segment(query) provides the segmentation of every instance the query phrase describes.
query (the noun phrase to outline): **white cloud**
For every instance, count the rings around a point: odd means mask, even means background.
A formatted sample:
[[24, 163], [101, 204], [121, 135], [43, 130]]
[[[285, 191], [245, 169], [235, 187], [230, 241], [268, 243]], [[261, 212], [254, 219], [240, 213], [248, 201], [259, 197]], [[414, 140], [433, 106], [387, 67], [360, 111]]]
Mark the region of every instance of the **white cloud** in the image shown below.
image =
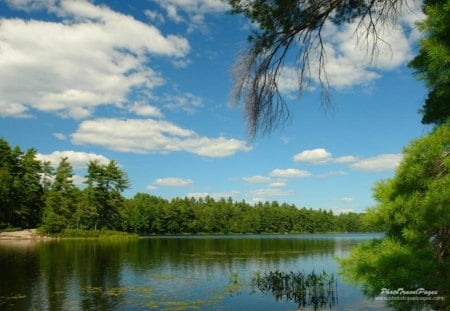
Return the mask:
[[[388, 23], [384, 25], [380, 22], [377, 26], [377, 34], [382, 40], [377, 40], [377, 45], [373, 55], [370, 49], [370, 43], [374, 42], [374, 34], [369, 34], [365, 32], [367, 21], [363, 22], [359, 30], [358, 28], [359, 20], [339, 26], [331, 22], [325, 23], [322, 33], [323, 44], [325, 51], [325, 64], [324, 68], [327, 75], [327, 79], [331, 87], [337, 90], [345, 90], [357, 86], [365, 86], [370, 85], [381, 76], [380, 70], [393, 70], [406, 63], [413, 57], [413, 46], [419, 37], [417, 31], [410, 31], [414, 23], [423, 18], [420, 7], [416, 6], [402, 11], [399, 18], [400, 24], [394, 26]], [[298, 71], [295, 67], [286, 65], [280, 73], [278, 83], [280, 91], [288, 94], [298, 90]], [[317, 52], [317, 55], [310, 55], [310, 72], [306, 71], [307, 77], [319, 84], [319, 56]]]
[[253, 184], [265, 184], [270, 183], [272, 182], [272, 178], [264, 176], [257, 175], [255, 176], [247, 177], [243, 177], [242, 180], [248, 183]]
[[[383, 154], [364, 159], [361, 159], [355, 156], [348, 155], [335, 158], [330, 152], [323, 148], [316, 148], [318, 149], [306, 150], [299, 153], [293, 156], [293, 161], [298, 163], [323, 164], [329, 164], [333, 163], [342, 164], [347, 164], [351, 169], [365, 171], [387, 171], [392, 170], [397, 167], [402, 158], [402, 154]], [[314, 175], [320, 178], [324, 178], [339, 175], [347, 175], [347, 172], [340, 170]]]
[[165, 20], [164, 16], [160, 13], [156, 11], [147, 9], [147, 10], [144, 11], [145, 16], [151, 21], [153, 22], [160, 23], [164, 23], [165, 21]]
[[346, 156], [342, 156], [334, 159], [333, 162], [338, 163], [350, 163], [358, 161], [358, 158], [354, 156], [348, 155]]
[[102, 155], [91, 153], [72, 151], [55, 151], [50, 154], [37, 154], [37, 159], [41, 161], [49, 161], [53, 167], [57, 167], [62, 158], [67, 157], [73, 168], [74, 169], [86, 168], [89, 161], [98, 160], [102, 164], [108, 164], [110, 160], [106, 157]]
[[73, 118], [84, 118], [90, 116], [98, 105], [120, 105], [127, 101], [128, 92], [148, 91], [165, 82], [160, 74], [147, 66], [149, 56], [157, 55], [174, 59], [184, 58], [190, 49], [188, 41], [184, 38], [177, 35], [164, 35], [155, 27], [139, 21], [130, 16], [116, 12], [105, 6], [97, 6], [87, 1], [72, 1], [64, 0], [56, 2], [48, 1], [43, 2], [11, 0], [10, 5], [20, 8], [31, 10], [39, 3], [39, 9], [47, 8], [48, 12], [62, 19], [62, 22], [14, 18], [2, 18], [0, 25], [0, 92], [3, 96], [0, 100], [0, 116], [26, 117], [30, 115], [31, 108]]
[[175, 111], [184, 111], [188, 113], [194, 113], [198, 108], [202, 106], [202, 98], [194, 95], [190, 93], [186, 93], [181, 95], [166, 95], [163, 100], [164, 104], [164, 107], [170, 110]]
[[327, 178], [333, 176], [344, 176], [348, 173], [342, 170], [338, 170], [336, 171], [331, 171], [315, 175], [316, 177], [321, 178]]
[[357, 170], [373, 172], [384, 171], [390, 171], [395, 169], [399, 164], [402, 159], [402, 154], [383, 154], [360, 160], [350, 165], [351, 168]]
[[173, 177], [169, 177], [165, 178], [160, 178], [156, 179], [153, 183], [153, 185], [159, 186], [174, 187], [184, 187], [189, 186], [193, 184], [193, 180], [189, 179], [185, 179]]
[[322, 148], [319, 148], [311, 150], [306, 150], [297, 154], [293, 156], [293, 161], [299, 163], [299, 162], [303, 162], [315, 164], [323, 164], [330, 161], [332, 158], [332, 154], [324, 149]]
[[249, 192], [250, 194], [251, 195], [259, 199], [260, 198], [264, 198], [278, 196], [290, 196], [295, 194], [295, 190], [284, 190], [277, 188], [264, 188], [255, 190]]
[[286, 181], [284, 181], [278, 180], [280, 181], [276, 181], [268, 184], [269, 187], [283, 187], [287, 185]]
[[284, 67], [283, 67], [281, 71], [277, 81], [278, 89], [281, 93], [288, 93], [286, 94], [292, 93], [298, 91], [299, 87], [298, 80], [298, 70], [292, 67], [286, 67], [288, 66]]
[[225, 12], [229, 10], [230, 8], [226, 1], [218, 0], [167, 0], [163, 1], [159, 0], [152, 0], [161, 6], [165, 11], [169, 19], [176, 23], [184, 23], [188, 24], [188, 31], [198, 30], [196, 29], [204, 30], [205, 26], [205, 15], [208, 14]]
[[290, 168], [288, 169], [274, 169], [270, 174], [270, 176], [280, 178], [302, 178], [306, 177], [311, 176], [311, 173], [307, 171], [296, 169]]
[[85, 177], [84, 177], [76, 174], [72, 176], [72, 180], [74, 185], [78, 186], [82, 186], [84, 185]]
[[89, 144], [102, 146], [111, 150], [136, 153], [167, 153], [183, 151], [206, 157], [224, 157], [231, 156], [239, 152], [246, 152], [252, 150], [245, 141], [231, 138], [219, 137], [215, 138], [203, 137], [191, 130], [182, 128], [170, 122], [162, 120], [142, 119], [106, 119], [101, 119], [89, 120], [81, 122], [77, 130], [72, 136], [73, 143], [78, 144]]
[[354, 200], [354, 198], [352, 197], [344, 197], [336, 199], [337, 201], [348, 202], [353, 202]]
[[130, 106], [129, 110], [137, 115], [141, 116], [152, 117], [161, 118], [163, 115], [159, 108], [149, 105], [141, 103], [134, 103], [134, 104]]
[[[326, 56], [325, 69], [330, 86], [338, 90], [347, 89], [356, 86], [369, 85], [381, 76], [380, 71], [385, 70], [392, 70], [404, 64], [413, 57], [413, 46], [418, 39], [417, 31], [410, 31], [414, 23], [422, 18], [421, 7], [417, 5], [408, 7], [404, 6], [399, 18], [398, 24], [379, 22], [377, 26], [377, 34], [381, 39], [377, 40], [377, 45], [372, 59], [371, 54], [370, 43], [374, 42], [374, 34], [365, 32], [368, 21], [363, 21], [358, 30], [359, 20], [338, 26], [330, 22], [325, 23], [322, 34]], [[319, 70], [317, 55], [311, 55], [311, 80], [319, 82], [318, 74]], [[290, 66], [285, 75], [289, 80], [283, 87], [289, 91], [294, 89], [296, 76], [289, 72], [293, 70]]]
[[67, 138], [65, 134], [61, 133], [53, 133], [52, 135], [59, 140], [66, 140]]
[[353, 213], [355, 212], [353, 208], [351, 207], [334, 207], [333, 209], [332, 207], [333, 214], [336, 215], [344, 214]]

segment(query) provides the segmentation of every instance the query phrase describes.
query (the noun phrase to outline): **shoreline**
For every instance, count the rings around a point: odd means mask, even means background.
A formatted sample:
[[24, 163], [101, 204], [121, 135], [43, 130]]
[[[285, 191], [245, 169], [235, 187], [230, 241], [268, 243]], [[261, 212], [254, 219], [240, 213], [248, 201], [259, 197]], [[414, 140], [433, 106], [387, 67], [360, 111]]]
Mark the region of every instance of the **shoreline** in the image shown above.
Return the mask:
[[53, 238], [48, 236], [44, 236], [40, 235], [37, 233], [37, 229], [25, 229], [25, 230], [6, 232], [1, 232], [0, 235], [0, 241], [22, 240], [46, 240], [55, 239]]

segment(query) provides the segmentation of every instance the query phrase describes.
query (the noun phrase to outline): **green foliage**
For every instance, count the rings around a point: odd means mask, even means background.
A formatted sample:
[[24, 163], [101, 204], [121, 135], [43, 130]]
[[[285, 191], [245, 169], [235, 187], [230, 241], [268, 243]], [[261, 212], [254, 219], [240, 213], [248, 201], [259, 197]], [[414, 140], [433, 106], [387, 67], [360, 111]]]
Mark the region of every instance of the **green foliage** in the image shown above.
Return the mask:
[[44, 230], [49, 233], [53, 233], [60, 232], [62, 229], [76, 226], [74, 217], [77, 205], [79, 191], [75, 186], [72, 179], [73, 175], [73, 171], [67, 157], [62, 158], [56, 171], [54, 183], [49, 188], [46, 198], [43, 221], [42, 225]]
[[112, 229], [118, 226], [119, 220], [119, 214], [118, 210], [122, 207], [124, 200], [120, 193], [131, 185], [125, 172], [120, 169], [117, 162], [111, 161], [106, 165], [102, 165], [97, 160], [88, 162], [88, 171], [85, 182], [87, 186], [84, 191], [83, 199], [78, 210], [77, 217], [86, 228], [94, 229], [101, 228], [107, 228]]
[[[441, 295], [447, 296], [445, 301], [432, 303], [434, 307], [445, 309], [448, 305], [448, 295], [450, 268], [450, 152], [450, 125], [442, 125], [426, 136], [413, 142], [404, 149], [404, 157], [393, 179], [377, 183], [374, 189], [374, 195], [379, 205], [369, 211], [367, 219], [376, 225], [383, 225], [386, 232], [385, 239], [358, 246], [347, 259], [342, 260], [343, 271], [347, 278], [367, 285], [366, 292], [373, 296], [379, 294], [382, 288], [402, 288], [414, 290], [420, 288], [439, 291]], [[399, 304], [399, 308], [405, 307]]]
[[73, 170], [67, 158], [62, 158], [54, 173], [50, 163], [42, 163], [36, 160], [36, 150], [31, 149], [24, 153], [18, 147], [11, 149], [6, 141], [0, 140], [0, 229], [11, 227], [27, 228], [41, 225], [40, 232], [44, 234], [68, 236], [85, 236], [85, 230], [122, 230], [128, 232], [143, 234], [192, 234], [213, 233], [218, 234], [241, 233], [299, 233], [380, 231], [364, 224], [362, 214], [349, 213], [336, 216], [330, 211], [299, 208], [285, 203], [281, 204], [275, 201], [251, 205], [244, 201], [234, 202], [232, 198], [216, 200], [210, 197], [200, 198], [175, 198], [170, 201], [144, 193], [137, 193], [132, 199], [125, 199], [121, 194], [130, 184], [126, 174], [114, 160], [104, 165], [95, 160], [88, 163], [85, 181], [86, 187], [81, 190], [73, 184]]
[[215, 200], [210, 197], [196, 199], [192, 198], [175, 198], [169, 201], [148, 194], [138, 193], [135, 197], [126, 201], [123, 208], [119, 210], [122, 222], [122, 229], [131, 232], [146, 234], [176, 234], [185, 233], [189, 234], [210, 233], [220, 234], [237, 233], [302, 233], [325, 232], [359, 232], [368, 230], [379, 231], [375, 226], [370, 227], [365, 225], [363, 221], [364, 215], [355, 213], [343, 214], [336, 216], [330, 211], [308, 209], [304, 208], [298, 209], [294, 205], [280, 204], [275, 201], [250, 205], [244, 201], [234, 202], [231, 198]]
[[424, 38], [420, 40], [420, 46], [418, 55], [409, 63], [410, 67], [414, 69], [416, 77], [424, 82], [429, 91], [428, 95], [421, 111], [423, 115], [422, 122], [426, 124], [443, 124], [450, 116], [450, 27], [449, 19], [450, 13], [450, 0], [428, 0], [424, 2], [424, 11], [426, 15], [426, 19], [419, 24], [420, 30], [425, 34]]
[[263, 293], [268, 292], [273, 294], [277, 301], [284, 300], [291, 300], [298, 304], [299, 309], [309, 306], [312, 306], [314, 310], [323, 309], [333, 306], [337, 303], [337, 281], [333, 274], [329, 275], [324, 271], [321, 273], [312, 272], [307, 274], [303, 272], [294, 273], [294, 272], [287, 273], [282, 271], [275, 270], [263, 275], [257, 272], [252, 281], [253, 286], [257, 288]]
[[18, 146], [12, 150], [6, 140], [0, 139], [0, 227], [9, 227], [32, 228], [40, 224], [42, 216], [42, 211], [44, 196], [44, 189], [41, 183], [41, 178], [42, 168], [41, 164], [36, 158], [37, 153], [35, 149], [30, 149], [23, 153]]
[[66, 238], [134, 238], [138, 236], [128, 234], [128, 233], [110, 230], [92, 230], [72, 229], [65, 229], [55, 236]]

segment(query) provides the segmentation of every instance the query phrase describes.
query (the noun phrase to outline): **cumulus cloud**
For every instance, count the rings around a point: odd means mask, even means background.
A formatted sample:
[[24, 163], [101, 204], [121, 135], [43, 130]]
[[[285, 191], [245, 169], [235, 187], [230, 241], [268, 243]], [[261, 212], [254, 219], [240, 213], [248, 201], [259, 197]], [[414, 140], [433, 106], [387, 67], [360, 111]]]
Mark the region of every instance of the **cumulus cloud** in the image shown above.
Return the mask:
[[61, 133], [53, 133], [52, 135], [59, 140], [66, 140], [67, 138], [65, 134]]
[[336, 171], [331, 171], [315, 175], [316, 177], [321, 178], [326, 178], [334, 176], [344, 176], [348, 173], [342, 170], [338, 170]]
[[76, 144], [88, 144], [101, 146], [111, 150], [135, 153], [167, 153], [183, 151], [206, 157], [224, 157], [231, 156], [239, 152], [246, 152], [252, 150], [245, 141], [231, 138], [220, 137], [212, 138], [201, 136], [191, 130], [182, 128], [170, 122], [162, 120], [144, 119], [114, 119], [102, 118], [104, 119], [87, 120], [80, 123], [78, 129], [72, 136], [72, 142]]
[[202, 106], [202, 98], [197, 96], [190, 93], [186, 93], [179, 95], [166, 95], [163, 100], [164, 104], [163, 103], [164, 107], [170, 110], [175, 111], [183, 111], [188, 113], [192, 113], [200, 107]]
[[358, 161], [358, 158], [354, 156], [348, 155], [335, 158], [330, 152], [323, 148], [317, 148], [310, 150], [305, 150], [301, 152], [294, 155], [293, 160], [294, 162], [299, 163], [319, 164], [334, 163], [352, 163]]
[[287, 169], [275, 169], [271, 171], [270, 176], [280, 178], [302, 178], [306, 177], [311, 176], [311, 173], [307, 171], [291, 168]]
[[91, 153], [72, 151], [55, 151], [50, 154], [37, 154], [37, 159], [41, 161], [49, 161], [53, 167], [57, 167], [62, 158], [67, 157], [73, 168], [73, 169], [77, 169], [86, 168], [89, 161], [93, 161], [97, 160], [101, 164], [108, 164], [110, 160], [106, 157], [102, 155]]
[[165, 11], [167, 18], [176, 23], [184, 23], [189, 24], [188, 31], [201, 30], [205, 30], [205, 15], [208, 14], [225, 12], [229, 10], [230, 8], [226, 1], [218, 0], [167, 0], [163, 1], [157, 0], [152, 1], [156, 3]]
[[335, 199], [338, 201], [347, 202], [353, 202], [354, 200], [354, 198], [352, 197], [341, 197], [343, 198], [339, 198]]
[[[265, 198], [277, 196], [290, 196], [295, 194], [296, 192], [293, 190], [284, 190], [277, 188], [264, 188], [255, 190], [249, 192], [250, 195], [255, 197], [256, 198]], [[258, 201], [262, 201], [260, 200], [258, 199]]]
[[139, 116], [154, 117], [159, 118], [163, 116], [163, 115], [159, 108], [157, 107], [142, 103], [134, 103], [134, 104], [130, 106], [129, 111], [134, 113]]
[[0, 100], [0, 115], [10, 117], [29, 117], [34, 109], [72, 118], [86, 118], [100, 105], [121, 105], [127, 101], [129, 92], [148, 91], [165, 82], [160, 74], [147, 66], [150, 56], [159, 56], [175, 59], [181, 59], [186, 56], [190, 49], [188, 41], [183, 37], [176, 35], [164, 35], [155, 27], [139, 21], [130, 16], [116, 12], [105, 6], [99, 6], [87, 1], [44, 1], [10, 0], [9, 4], [16, 8], [29, 10], [44, 9], [58, 18], [59, 22], [54, 19], [48, 21], [35, 19], [3, 18], [0, 24], [0, 92], [3, 96]]
[[253, 184], [265, 184], [270, 183], [272, 182], [272, 178], [264, 176], [257, 175], [255, 176], [247, 177], [243, 177], [242, 180], [248, 183]]
[[391, 171], [395, 169], [399, 164], [402, 159], [402, 154], [382, 154], [376, 156], [360, 160], [350, 165], [351, 169], [371, 172]]
[[277, 180], [279, 181], [272, 182], [268, 184], [269, 187], [273, 187], [274, 188], [279, 187], [283, 187], [287, 185], [287, 182], [282, 180]]
[[193, 184], [193, 180], [189, 179], [185, 179], [173, 177], [168, 177], [166, 178], [160, 178], [156, 179], [153, 183], [154, 186], [176, 187], [184, 187], [189, 186]]
[[355, 212], [353, 208], [351, 207], [347, 207], [343, 206], [345, 207], [336, 207], [332, 208], [333, 213], [336, 215], [344, 214], [353, 213]]
[[[294, 155], [293, 161], [297, 163], [322, 164], [330, 164], [335, 163], [348, 165], [351, 169], [370, 172], [387, 171], [395, 169], [398, 165], [402, 158], [402, 154], [383, 154], [363, 159], [355, 156], [349, 155], [338, 157], [333, 157], [332, 153], [323, 148], [317, 148], [315, 149], [303, 151]], [[347, 172], [340, 170], [323, 173], [315, 176], [322, 178], [338, 175], [346, 175]]]
[[358, 157], [353, 156], [349, 155], [345, 156], [343, 156], [333, 159], [333, 162], [338, 163], [352, 163], [358, 161]]
[[[363, 21], [358, 30], [359, 20], [338, 26], [330, 22], [325, 23], [322, 33], [322, 38], [324, 43], [326, 64], [324, 68], [327, 74], [327, 79], [331, 87], [337, 90], [343, 90], [362, 85], [369, 85], [382, 76], [380, 71], [387, 70], [393, 70], [409, 61], [413, 56], [413, 46], [418, 38], [418, 33], [414, 24], [424, 18], [420, 5], [412, 5], [408, 8], [403, 10], [399, 16], [399, 23], [395, 25], [389, 23], [377, 25], [377, 35], [383, 40], [377, 40], [377, 45], [373, 56], [367, 43], [374, 42], [374, 34], [368, 34], [364, 31], [369, 21]], [[278, 83], [280, 92], [289, 93], [298, 90], [298, 83], [297, 68], [290, 66], [285, 66], [280, 74]], [[310, 55], [311, 61], [311, 72], [306, 74], [314, 82], [319, 83], [320, 79], [318, 75], [319, 69], [318, 55]]]
[[311, 150], [306, 150], [297, 154], [293, 156], [293, 161], [298, 163], [303, 162], [315, 164], [322, 164], [327, 162], [331, 160], [332, 158], [332, 154], [324, 149], [325, 148], [319, 148]]

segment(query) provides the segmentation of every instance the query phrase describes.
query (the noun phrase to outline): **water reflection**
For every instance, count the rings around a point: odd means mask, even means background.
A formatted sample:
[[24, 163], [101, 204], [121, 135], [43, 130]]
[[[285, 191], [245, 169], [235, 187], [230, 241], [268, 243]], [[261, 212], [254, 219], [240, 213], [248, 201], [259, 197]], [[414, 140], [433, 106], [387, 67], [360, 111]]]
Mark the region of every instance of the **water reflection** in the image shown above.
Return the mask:
[[284, 300], [293, 301], [297, 304], [299, 309], [310, 307], [314, 310], [330, 309], [338, 304], [337, 295], [337, 281], [333, 274], [329, 275], [324, 271], [317, 273], [313, 271], [309, 273], [299, 272], [295, 273], [291, 272], [288, 273], [276, 270], [277, 271], [271, 271], [262, 275], [258, 272], [251, 282], [257, 289], [264, 293], [267, 292], [272, 293], [276, 300], [280, 301]]
[[[279, 236], [175, 237], [154, 237], [135, 240], [80, 240], [22, 243], [8, 243], [0, 242], [0, 267], [2, 274], [0, 281], [0, 310], [135, 310], [158, 309], [162, 310], [207, 309], [213, 304], [215, 310], [243, 309], [262, 309], [283, 310], [295, 308], [297, 304], [294, 300], [279, 302], [264, 293], [252, 293], [251, 282], [255, 271], [267, 272], [272, 271], [325, 271], [335, 274], [337, 266], [333, 259], [335, 255], [347, 252], [359, 242], [374, 237], [369, 235], [284, 235]], [[336, 309], [343, 309], [356, 303], [368, 303], [355, 288], [338, 282], [341, 296]], [[230, 295], [230, 278], [234, 274], [239, 280], [239, 295]]]

